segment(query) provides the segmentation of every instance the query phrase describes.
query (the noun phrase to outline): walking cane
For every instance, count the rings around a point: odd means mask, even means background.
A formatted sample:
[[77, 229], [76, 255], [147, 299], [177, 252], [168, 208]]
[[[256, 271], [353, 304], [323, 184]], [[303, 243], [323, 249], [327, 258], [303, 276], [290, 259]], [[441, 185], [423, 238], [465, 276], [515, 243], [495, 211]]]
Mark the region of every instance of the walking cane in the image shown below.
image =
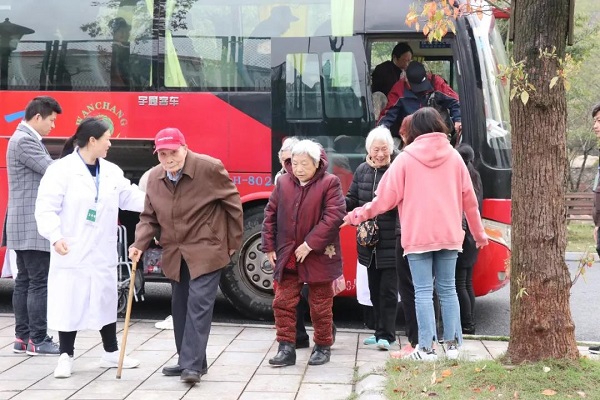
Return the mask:
[[133, 297], [134, 297], [135, 279], [136, 270], [137, 266], [137, 261], [133, 261], [130, 279], [129, 289], [129, 293], [127, 301], [126, 314], [125, 321], [124, 330], [117, 371], [116, 378], [121, 380], [121, 375], [125, 353], [131, 312]]

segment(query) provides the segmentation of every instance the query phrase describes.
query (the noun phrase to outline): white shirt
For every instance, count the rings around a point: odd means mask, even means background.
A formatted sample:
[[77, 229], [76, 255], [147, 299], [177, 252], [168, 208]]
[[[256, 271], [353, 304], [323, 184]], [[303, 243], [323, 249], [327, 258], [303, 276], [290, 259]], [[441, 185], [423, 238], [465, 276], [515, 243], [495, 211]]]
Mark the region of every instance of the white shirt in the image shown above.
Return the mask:
[[40, 142], [41, 140], [42, 142], [42, 136], [30, 125], [24, 120], [22, 120], [21, 123], [31, 130], [36, 136]]

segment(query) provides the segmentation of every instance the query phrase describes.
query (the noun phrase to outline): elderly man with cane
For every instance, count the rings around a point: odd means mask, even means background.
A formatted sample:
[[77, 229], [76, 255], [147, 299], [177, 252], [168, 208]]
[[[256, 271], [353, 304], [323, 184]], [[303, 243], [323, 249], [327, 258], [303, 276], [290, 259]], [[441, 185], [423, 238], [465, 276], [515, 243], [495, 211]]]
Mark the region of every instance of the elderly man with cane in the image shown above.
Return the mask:
[[154, 237], [159, 237], [163, 248], [162, 265], [164, 273], [172, 282], [172, 313], [176, 346], [179, 356], [178, 365], [164, 367], [162, 373], [168, 376], [180, 376], [181, 381], [193, 384], [200, 382], [200, 376], [207, 372], [206, 348], [210, 330], [215, 299], [222, 269], [230, 262], [230, 257], [241, 245], [243, 229], [243, 213], [239, 192], [221, 162], [217, 159], [188, 150], [184, 136], [177, 128], [165, 128], [155, 136], [155, 148], [160, 164], [152, 169], [148, 177], [145, 206], [136, 229], [135, 240], [129, 251], [129, 257], [135, 262], [139, 261], [142, 252], [147, 249]]

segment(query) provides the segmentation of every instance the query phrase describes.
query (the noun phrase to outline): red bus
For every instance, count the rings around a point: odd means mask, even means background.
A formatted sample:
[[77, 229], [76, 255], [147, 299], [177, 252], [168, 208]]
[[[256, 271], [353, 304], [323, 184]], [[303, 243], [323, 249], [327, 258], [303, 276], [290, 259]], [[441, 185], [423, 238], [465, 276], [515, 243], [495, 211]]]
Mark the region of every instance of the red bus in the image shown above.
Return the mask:
[[[272, 188], [274, 173], [279, 169], [277, 151], [285, 137], [293, 135], [314, 138], [327, 149], [333, 170], [348, 188], [354, 170], [365, 158], [364, 140], [375, 123], [369, 73], [380, 62], [389, 59], [395, 42], [408, 41], [416, 59], [422, 60], [432, 71], [441, 75], [460, 93], [463, 119], [463, 140], [473, 145], [484, 186], [483, 219], [494, 242], [481, 251], [474, 273], [475, 293], [480, 296], [505, 286], [509, 277], [506, 261], [510, 252], [510, 134], [506, 88], [496, 79], [497, 65], [505, 61], [504, 49], [491, 15], [461, 17], [457, 22], [457, 35], [448, 35], [442, 42], [428, 43], [422, 35], [403, 23], [409, 5], [397, 0], [106, 0], [51, 1], [5, 0], [0, 9], [0, 109], [0, 154], [5, 154], [8, 140], [23, 115], [24, 107], [32, 97], [43, 94], [55, 97], [64, 109], [52, 134], [44, 140], [51, 154], [57, 158], [66, 138], [73, 134], [77, 125], [85, 116], [101, 116], [113, 127], [113, 145], [107, 158], [118, 164], [135, 183], [147, 169], [156, 164], [152, 140], [157, 130], [174, 125], [185, 133], [190, 149], [222, 159], [239, 190], [244, 204], [244, 244], [222, 276], [221, 291], [242, 314], [259, 319], [272, 317], [272, 270], [260, 247], [260, 232], [264, 207]], [[355, 294], [356, 246], [354, 228], [342, 229], [344, 268], [348, 297]], [[6, 161], [0, 156], [0, 215], [5, 215], [7, 196]], [[132, 235], [137, 216], [124, 214], [121, 219]]]

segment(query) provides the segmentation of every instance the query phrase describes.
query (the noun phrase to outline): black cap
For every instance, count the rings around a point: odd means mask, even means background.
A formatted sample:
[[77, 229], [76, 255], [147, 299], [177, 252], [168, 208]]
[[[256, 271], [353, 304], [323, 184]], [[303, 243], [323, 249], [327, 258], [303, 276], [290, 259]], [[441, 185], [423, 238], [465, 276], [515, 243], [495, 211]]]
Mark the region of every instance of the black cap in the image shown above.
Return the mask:
[[427, 76], [425, 68], [421, 63], [416, 61], [412, 61], [408, 66], [406, 70], [406, 77], [410, 85], [413, 92], [419, 93], [434, 90]]
[[131, 25], [129, 25], [125, 19], [121, 17], [117, 17], [115, 18], [109, 22], [109, 26], [114, 34], [116, 32], [122, 29], [126, 29], [129, 30], [131, 29]]

